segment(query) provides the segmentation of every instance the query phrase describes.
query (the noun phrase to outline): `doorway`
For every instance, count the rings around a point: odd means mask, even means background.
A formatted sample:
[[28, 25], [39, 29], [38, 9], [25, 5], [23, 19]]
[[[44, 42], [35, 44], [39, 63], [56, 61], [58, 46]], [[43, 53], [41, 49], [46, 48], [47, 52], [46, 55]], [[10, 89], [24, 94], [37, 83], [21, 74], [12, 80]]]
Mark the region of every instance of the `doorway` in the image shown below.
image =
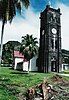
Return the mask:
[[57, 70], [56, 65], [56, 61], [51, 61], [51, 70], [52, 72], [56, 72]]

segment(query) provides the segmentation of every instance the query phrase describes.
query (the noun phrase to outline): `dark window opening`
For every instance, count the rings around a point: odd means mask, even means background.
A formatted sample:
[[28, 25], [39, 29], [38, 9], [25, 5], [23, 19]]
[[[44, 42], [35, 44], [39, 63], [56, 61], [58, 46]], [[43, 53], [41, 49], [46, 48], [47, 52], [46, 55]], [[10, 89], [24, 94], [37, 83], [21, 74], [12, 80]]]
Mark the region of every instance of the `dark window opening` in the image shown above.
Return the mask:
[[51, 64], [51, 71], [56, 72], [56, 61], [52, 61]]
[[54, 49], [54, 42], [52, 38], [51, 41], [52, 49]]
[[57, 39], [55, 42], [55, 48], [56, 50], [58, 46], [57, 45]]

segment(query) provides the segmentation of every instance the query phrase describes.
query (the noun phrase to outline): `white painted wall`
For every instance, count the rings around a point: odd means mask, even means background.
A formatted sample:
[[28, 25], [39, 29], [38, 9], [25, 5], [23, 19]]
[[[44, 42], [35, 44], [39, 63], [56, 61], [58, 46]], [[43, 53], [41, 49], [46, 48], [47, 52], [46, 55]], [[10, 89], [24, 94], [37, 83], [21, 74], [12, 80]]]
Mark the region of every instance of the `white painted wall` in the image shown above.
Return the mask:
[[[30, 61], [30, 67], [29, 71], [38, 71], [38, 67], [36, 66], [36, 62], [37, 56], [33, 57]], [[23, 69], [24, 71], [28, 71], [28, 62], [24, 62], [23, 65]]]
[[38, 71], [38, 67], [36, 65], [37, 56], [33, 57], [30, 61], [30, 71]]
[[17, 69], [17, 63], [24, 61], [23, 60], [23, 58], [16, 58], [14, 59], [15, 61], [14, 69]]
[[28, 62], [23, 62], [23, 71], [28, 71]]
[[[36, 66], [36, 59], [37, 59], [37, 56], [34, 57], [30, 60], [30, 68], [29, 71], [38, 71], [38, 67]], [[17, 67], [17, 63], [22, 62], [23, 60], [22, 58], [15, 58], [15, 66], [14, 66], [14, 69], [18, 69]], [[28, 62], [23, 62], [23, 71], [28, 71]], [[21, 67], [21, 66], [20, 67]], [[19, 69], [20, 69], [20, 68]]]

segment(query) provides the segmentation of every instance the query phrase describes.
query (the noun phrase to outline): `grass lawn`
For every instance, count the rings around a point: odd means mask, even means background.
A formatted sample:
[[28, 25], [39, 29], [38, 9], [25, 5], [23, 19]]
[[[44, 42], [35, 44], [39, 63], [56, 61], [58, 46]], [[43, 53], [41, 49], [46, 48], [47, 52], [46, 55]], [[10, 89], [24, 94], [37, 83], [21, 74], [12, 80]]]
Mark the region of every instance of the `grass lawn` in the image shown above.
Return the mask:
[[[0, 100], [19, 100], [17, 99], [18, 97], [19, 92], [20, 93], [24, 94], [29, 87], [34, 86], [41, 82], [42, 82], [42, 81], [44, 78], [45, 77], [50, 80], [50, 79], [53, 75], [55, 73], [38, 73], [30, 72], [29, 74], [14, 70], [13, 70], [10, 68], [4, 67], [0, 67]], [[69, 77], [64, 77], [64, 79], [69, 80]]]
[[65, 74], [69, 74], [69, 70], [66, 70], [62, 72]]
[[42, 73], [36, 73], [32, 72], [30, 73], [29, 74], [14, 70], [13, 70], [10, 68], [4, 67], [0, 67], [0, 100], [18, 100], [16, 96], [19, 92], [24, 93], [25, 93], [25, 92], [29, 87], [34, 86], [36, 85], [42, 81], [44, 77], [50, 78], [53, 74], [51, 73], [46, 74]]

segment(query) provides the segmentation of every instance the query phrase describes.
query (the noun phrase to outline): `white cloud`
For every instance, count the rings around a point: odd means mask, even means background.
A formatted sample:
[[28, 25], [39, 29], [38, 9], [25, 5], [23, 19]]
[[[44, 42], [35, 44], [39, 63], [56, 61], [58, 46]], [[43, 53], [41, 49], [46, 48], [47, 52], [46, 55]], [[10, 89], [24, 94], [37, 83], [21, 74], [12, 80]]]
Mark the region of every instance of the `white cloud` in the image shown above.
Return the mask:
[[[3, 44], [4, 43], [5, 43], [10, 40], [12, 40], [21, 41], [21, 37], [24, 35], [29, 34], [33, 34], [33, 36], [37, 37], [39, 40], [40, 30], [40, 24], [39, 13], [35, 13], [32, 11], [33, 10], [29, 8], [25, 13], [25, 19], [21, 18], [23, 17], [20, 18], [16, 17], [11, 24], [11, 26], [9, 23], [5, 25], [4, 36]], [[68, 47], [69, 39], [69, 7], [66, 6], [62, 4], [59, 4], [59, 6], [61, 9], [61, 14], [62, 12], [61, 19], [61, 29], [62, 43], [62, 48], [69, 50], [69, 45]], [[1, 31], [1, 22], [0, 24], [0, 33]]]
[[[3, 43], [7, 43], [5, 42], [12, 40], [18, 41], [21, 41], [21, 37], [27, 34], [33, 34], [33, 36], [38, 38], [39, 36], [39, 28], [40, 30], [39, 25], [39, 13], [35, 13], [32, 11], [33, 10], [29, 8], [25, 13], [25, 18], [24, 20], [21, 16], [20, 18], [18, 17], [15, 18], [11, 24], [11, 26], [8, 22], [5, 26], [4, 32], [4, 36]], [[0, 27], [0, 31], [1, 33], [1, 29]], [[1, 27], [1, 23], [0, 25]]]
[[65, 49], [69, 50], [69, 44], [68, 46], [69, 40], [69, 7], [64, 5], [65, 4], [60, 4], [59, 6], [61, 10], [62, 15], [61, 16], [61, 29], [62, 43], [62, 48]]

